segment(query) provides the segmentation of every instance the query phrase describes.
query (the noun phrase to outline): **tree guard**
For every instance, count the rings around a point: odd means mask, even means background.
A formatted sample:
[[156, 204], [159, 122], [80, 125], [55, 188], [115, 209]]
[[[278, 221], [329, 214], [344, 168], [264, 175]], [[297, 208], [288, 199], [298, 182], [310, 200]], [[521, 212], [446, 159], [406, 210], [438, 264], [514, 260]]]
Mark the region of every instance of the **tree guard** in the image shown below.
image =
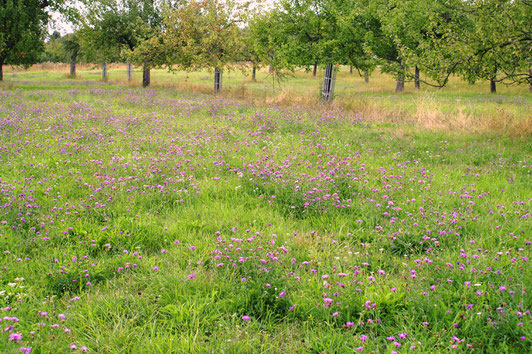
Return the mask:
[[336, 71], [333, 64], [328, 64], [326, 67], [325, 71], [324, 82], [322, 92], [322, 99], [325, 101], [332, 101], [333, 99], [334, 91], [336, 76]]
[[215, 68], [214, 75], [214, 92], [217, 93], [221, 91], [222, 85], [222, 73], [219, 68]]

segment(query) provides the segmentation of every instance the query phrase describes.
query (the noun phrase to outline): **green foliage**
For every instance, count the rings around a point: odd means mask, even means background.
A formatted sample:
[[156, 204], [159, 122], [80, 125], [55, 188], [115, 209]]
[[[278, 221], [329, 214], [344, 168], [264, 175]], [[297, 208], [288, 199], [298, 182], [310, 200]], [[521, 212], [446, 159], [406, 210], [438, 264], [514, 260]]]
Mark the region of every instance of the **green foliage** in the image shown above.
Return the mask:
[[27, 66], [36, 62], [44, 49], [43, 41], [44, 37], [44, 26], [46, 25], [48, 18], [45, 10], [47, 6], [42, 2], [35, 0], [7, 0], [2, 2], [0, 9], [0, 80], [2, 80], [1, 70], [1, 66], [5, 64], [14, 65], [23, 65]]
[[109, 62], [127, 59], [137, 64], [141, 65], [147, 60], [146, 55], [131, 55], [138, 49], [142, 45], [157, 32], [161, 22], [160, 11], [161, 4], [155, 0], [132, 1], [128, 0], [100, 0], [86, 2], [88, 9], [88, 15], [82, 26], [81, 33], [83, 45], [91, 55], [93, 61], [101, 62], [105, 61]]
[[165, 30], [161, 37], [167, 52], [166, 58], [167, 64], [187, 69], [214, 68], [227, 68], [229, 63], [235, 63], [243, 58], [244, 37], [239, 25], [245, 21], [246, 16], [247, 4], [243, 5], [235, 1], [206, 0], [202, 1], [191, 0], [180, 2], [173, 6], [166, 9], [163, 23]]
[[3, 0], [0, 4], [0, 82], [3, 78], [2, 69], [3, 64], [14, 65], [21, 65], [28, 66], [35, 63], [40, 60], [44, 47], [45, 28], [49, 19], [48, 9], [58, 11], [66, 18], [75, 21], [77, 17], [77, 10], [72, 5], [70, 1], [62, 0], [49, 1], [35, 0]]
[[[527, 1], [491, 0], [468, 2], [455, 0], [442, 5], [447, 14], [451, 14], [446, 22], [442, 24], [441, 38], [435, 42], [434, 47], [442, 53], [436, 57], [442, 60], [440, 67], [445, 67], [445, 72], [459, 73], [467, 80], [472, 83], [478, 80], [493, 79], [497, 81], [507, 81], [511, 83], [522, 83], [529, 82], [532, 77], [528, 70], [532, 62], [532, 31], [530, 24], [532, 17], [532, 4]], [[428, 50], [427, 54], [434, 53]]]
[[45, 43], [44, 46], [45, 48], [40, 60], [42, 62], [51, 62], [55, 63], [62, 62], [62, 63], [67, 62], [67, 58], [66, 54], [63, 49], [61, 41], [61, 36], [59, 32], [55, 31]]

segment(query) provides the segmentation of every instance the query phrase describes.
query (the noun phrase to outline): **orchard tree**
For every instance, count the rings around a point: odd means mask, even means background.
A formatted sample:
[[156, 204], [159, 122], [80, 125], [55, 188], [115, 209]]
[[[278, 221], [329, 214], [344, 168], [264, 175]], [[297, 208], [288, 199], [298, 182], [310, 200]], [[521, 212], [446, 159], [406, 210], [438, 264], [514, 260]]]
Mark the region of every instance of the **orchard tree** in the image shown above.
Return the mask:
[[344, 2], [344, 6], [341, 12], [339, 12], [337, 21], [338, 25], [338, 36], [340, 39], [340, 45], [343, 50], [343, 64], [350, 65], [351, 74], [354, 66], [359, 72], [359, 74], [364, 76], [365, 82], [369, 82], [369, 75], [377, 67], [377, 60], [365, 44], [367, 29], [376, 24], [374, 15], [370, 13], [358, 10], [357, 0], [349, 0]]
[[532, 1], [496, 0], [470, 1], [455, 0], [442, 2], [452, 16], [445, 24], [442, 30], [442, 40], [437, 42], [437, 47], [440, 53], [440, 67], [447, 69], [442, 71], [449, 73], [454, 72], [458, 73], [471, 83], [481, 80], [489, 80], [491, 93], [496, 92], [496, 82], [517, 83], [532, 83], [532, 73], [530, 69], [532, 62]]
[[82, 28], [82, 34], [86, 46], [92, 49], [93, 59], [104, 63], [128, 58], [128, 80], [132, 79], [131, 61], [143, 66], [143, 87], [148, 86], [150, 82], [150, 72], [151, 62], [150, 58], [132, 54], [146, 41], [151, 39], [160, 32], [162, 2], [154, 0], [143, 0], [139, 1], [129, 0], [99, 0], [95, 1], [86, 1], [88, 11], [85, 23]]
[[[355, 13], [359, 12], [360, 25], [365, 31], [363, 42], [364, 49], [380, 66], [381, 71], [395, 76], [397, 81], [396, 86], [396, 92], [403, 92], [404, 88], [407, 69], [407, 64], [401, 53], [393, 31], [386, 27], [385, 20], [394, 6], [393, 0], [361, 0], [355, 2], [353, 9]], [[354, 25], [357, 25], [355, 21]]]
[[370, 71], [378, 65], [382, 72], [394, 75], [396, 79], [396, 92], [403, 92], [405, 85], [405, 80], [413, 77], [417, 88], [419, 88], [420, 78], [419, 64], [421, 56], [419, 49], [422, 42], [432, 40], [426, 33], [426, 29], [431, 24], [426, 10], [434, 0], [348, 0], [350, 5], [346, 7], [345, 15], [340, 19], [342, 33], [346, 44], [343, 46], [349, 50], [350, 65]]
[[63, 0], [0, 0], [0, 81], [3, 81], [3, 65], [21, 65], [28, 66], [38, 62], [44, 49], [45, 28], [49, 18], [48, 11], [53, 10], [59, 11], [71, 20], [75, 20], [77, 12], [71, 5], [72, 2]]
[[45, 28], [48, 18], [46, 10], [49, 2], [32, 0], [2, 0], [0, 8], [0, 81], [3, 81], [3, 65], [21, 65], [28, 66], [39, 60], [40, 56], [44, 49], [44, 38]]
[[341, 6], [342, 1], [328, 0], [281, 0], [279, 3], [279, 11], [276, 15], [279, 20], [284, 26], [285, 34], [290, 52], [284, 54], [291, 58], [293, 64], [300, 66], [313, 66], [313, 76], [316, 76], [318, 64], [331, 61], [331, 47], [326, 44], [331, 44], [331, 40], [335, 40], [338, 33], [336, 31], [336, 22], [338, 10], [334, 7]]
[[61, 42], [63, 50], [66, 54], [70, 63], [70, 72], [69, 74], [72, 79], [76, 76], [76, 64], [81, 47], [79, 37], [77, 33], [72, 33], [65, 36], [61, 38]]
[[245, 23], [247, 12], [248, 4], [230, 0], [191, 0], [177, 2], [175, 6], [169, 7], [165, 13], [163, 24], [164, 32], [161, 36], [166, 54], [163, 55], [168, 66], [175, 66], [188, 70], [194, 70], [204, 68], [215, 69], [216, 75], [224, 69], [231, 69], [229, 64], [240, 61], [245, 57], [242, 49], [245, 45], [245, 39], [239, 26]]
[[[422, 65], [422, 43], [429, 41], [433, 38], [428, 33], [431, 27], [431, 12], [436, 12], [436, 5], [434, 0], [389, 0], [387, 10], [380, 18], [384, 34], [388, 38], [396, 45], [399, 56], [404, 66], [415, 69], [413, 77], [416, 89], [420, 89], [420, 68]], [[412, 78], [411, 69], [405, 72], [404, 76], [408, 78]]]
[[252, 81], [256, 81], [256, 73], [261, 64], [261, 58], [258, 51], [254, 48], [254, 34], [250, 30], [249, 26], [243, 29], [244, 42], [245, 44], [243, 50], [243, 59], [252, 63]]
[[[133, 50], [127, 49], [127, 48], [122, 51], [123, 56], [128, 60], [128, 66], [132, 63], [143, 67], [142, 86], [145, 87], [149, 86], [151, 82], [151, 68], [158, 67], [165, 65], [167, 62], [167, 53], [172, 50], [166, 47], [160, 34], [160, 33], [153, 32], [150, 36], [141, 41], [135, 46]], [[127, 72], [131, 71], [129, 67]]]
[[272, 11], [255, 14], [250, 20], [246, 32], [246, 48], [254, 55], [253, 59], [259, 62], [268, 64], [270, 68], [270, 74], [274, 77], [282, 74], [281, 69], [291, 68], [292, 54], [290, 46], [287, 37], [287, 31], [282, 20], [280, 18], [278, 10], [274, 9]]
[[47, 40], [44, 45], [44, 50], [39, 61], [42, 62], [51, 62], [56, 63], [60, 62], [63, 63], [67, 61], [66, 55], [63, 50], [61, 34], [58, 31], [54, 31]]

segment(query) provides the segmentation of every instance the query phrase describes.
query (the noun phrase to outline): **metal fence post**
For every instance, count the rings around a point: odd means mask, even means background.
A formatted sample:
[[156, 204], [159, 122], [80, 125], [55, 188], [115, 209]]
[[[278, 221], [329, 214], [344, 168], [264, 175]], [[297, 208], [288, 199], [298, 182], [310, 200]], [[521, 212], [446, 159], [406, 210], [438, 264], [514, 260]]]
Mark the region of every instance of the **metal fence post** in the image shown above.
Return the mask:
[[326, 67], [323, 86], [322, 93], [322, 99], [325, 101], [332, 101], [334, 96], [334, 91], [336, 75], [336, 71], [333, 64], [328, 64]]
[[222, 85], [222, 73], [219, 68], [215, 68], [214, 77], [214, 92], [217, 93], [221, 91]]

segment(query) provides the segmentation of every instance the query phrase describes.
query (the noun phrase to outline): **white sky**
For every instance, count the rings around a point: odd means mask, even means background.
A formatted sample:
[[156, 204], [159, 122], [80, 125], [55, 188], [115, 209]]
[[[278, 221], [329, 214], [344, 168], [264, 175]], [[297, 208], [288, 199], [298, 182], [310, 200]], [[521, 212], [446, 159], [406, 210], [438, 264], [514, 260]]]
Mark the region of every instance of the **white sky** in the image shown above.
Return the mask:
[[[48, 33], [51, 34], [55, 31], [58, 31], [62, 36], [68, 33], [73, 33], [74, 29], [73, 25], [69, 22], [64, 20], [60, 15], [60, 14], [56, 12], [51, 12], [51, 20], [48, 26]], [[249, 1], [252, 3], [261, 3], [268, 7], [274, 6], [273, 5], [276, 0], [238, 0], [243, 2], [245, 1]], [[81, 4], [76, 1], [78, 3], [77, 7], [81, 8]]]

